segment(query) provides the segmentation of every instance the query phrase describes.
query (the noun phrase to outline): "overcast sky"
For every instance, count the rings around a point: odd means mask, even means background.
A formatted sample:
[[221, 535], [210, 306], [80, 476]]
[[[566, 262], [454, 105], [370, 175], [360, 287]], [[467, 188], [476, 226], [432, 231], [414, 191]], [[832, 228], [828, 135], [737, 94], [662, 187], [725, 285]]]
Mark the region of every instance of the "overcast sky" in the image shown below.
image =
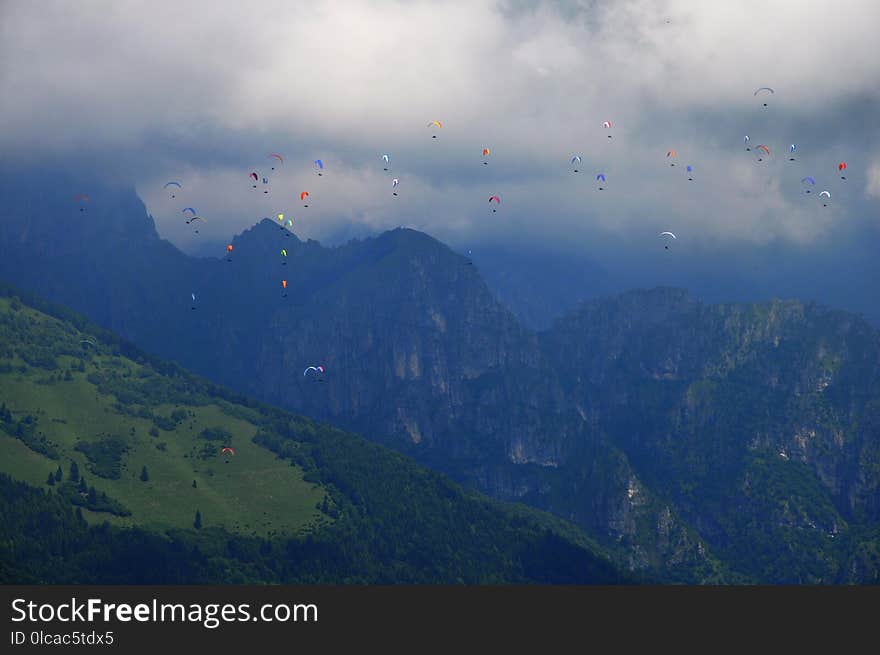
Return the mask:
[[[224, 241], [261, 218], [285, 212], [301, 237], [327, 239], [408, 224], [459, 247], [505, 240], [543, 242], [608, 260], [608, 243], [637, 251], [663, 230], [677, 232], [681, 246], [705, 253], [750, 247], [813, 247], [843, 227], [863, 226], [877, 239], [880, 210], [880, 57], [876, 56], [880, 3], [874, 0], [809, 1], [453, 2], [356, 1], [310, 2], [139, 1], [89, 2], [4, 0], [0, 5], [0, 151], [29, 163], [78, 159], [109, 176], [132, 180], [163, 236], [191, 251], [201, 239]], [[179, 211], [190, 205], [209, 221], [196, 236]], [[773, 149], [769, 161], [759, 162], [743, 145], [744, 135]], [[251, 188], [247, 175], [253, 170], [271, 178], [268, 195]], [[171, 179], [184, 184], [174, 200], [162, 186]], [[800, 179], [815, 177], [813, 195], [804, 195]], [[489, 210], [487, 198], [496, 193], [503, 200], [496, 213]], [[281, 153], [286, 161], [271, 172], [270, 152]], [[833, 193], [827, 208], [816, 197], [823, 188]], [[380, 154], [391, 154], [392, 172], [384, 172]], [[575, 153], [582, 156], [579, 174], [568, 164]], [[848, 162], [846, 182], [836, 172], [840, 160]], [[326, 174], [317, 177], [312, 161], [321, 158]], [[770, 97], [753, 95], [763, 85], [776, 90]], [[308, 209], [298, 199], [302, 189], [311, 193]], [[676, 167], [668, 166], [666, 152], [677, 150]], [[482, 165], [482, 147], [492, 148], [488, 166]], [[790, 143], [797, 144], [796, 162], [788, 162]], [[608, 178], [601, 192], [595, 178], [600, 171]], [[391, 178], [399, 177], [398, 197], [392, 196]], [[444, 124], [438, 131], [426, 125], [436, 118]]]

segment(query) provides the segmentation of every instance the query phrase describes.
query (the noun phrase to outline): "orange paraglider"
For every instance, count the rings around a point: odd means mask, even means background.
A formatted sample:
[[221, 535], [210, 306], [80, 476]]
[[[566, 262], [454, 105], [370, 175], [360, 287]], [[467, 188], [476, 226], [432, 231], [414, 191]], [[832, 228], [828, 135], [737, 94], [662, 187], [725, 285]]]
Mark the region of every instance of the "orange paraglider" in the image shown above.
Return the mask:
[[[846, 162], [841, 161], [838, 165], [838, 172], [842, 172], [846, 170], [847, 166]], [[844, 180], [846, 179], [845, 175], [841, 175], [841, 179]]]
[[228, 244], [226, 248], [227, 252], [227, 261], [231, 261], [231, 256], [230, 256], [234, 249], [232, 244]]
[[[310, 195], [308, 191], [302, 191], [300, 195], [301, 201], [305, 201]], [[304, 202], [304, 207], [308, 207], [308, 203]]]

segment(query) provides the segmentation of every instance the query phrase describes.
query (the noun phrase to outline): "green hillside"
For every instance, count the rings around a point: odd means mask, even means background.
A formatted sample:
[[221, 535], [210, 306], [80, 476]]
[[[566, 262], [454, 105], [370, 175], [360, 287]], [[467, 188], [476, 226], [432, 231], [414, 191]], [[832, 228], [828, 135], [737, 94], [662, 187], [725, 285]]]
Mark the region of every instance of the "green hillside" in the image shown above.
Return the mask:
[[[33, 299], [26, 303], [6, 292], [0, 299], [0, 475], [0, 565], [0, 582], [43, 582], [186, 583], [197, 582], [627, 582], [599, 548], [570, 525], [555, 529], [546, 518], [529, 509], [505, 510], [398, 455], [345, 432], [241, 398], [144, 353], [68, 311]], [[197, 510], [202, 524], [193, 526]]]
[[[124, 525], [137, 524], [159, 528], [189, 527], [199, 509], [205, 523], [248, 534], [295, 533], [329, 519], [316, 509], [326, 494], [318, 485], [304, 481], [302, 469], [291, 466], [251, 441], [258, 430], [259, 414], [198, 396], [184, 378], [167, 380], [146, 363], [140, 364], [114, 354], [114, 349], [77, 330], [23, 305], [13, 312], [12, 300], [0, 298], [0, 340], [7, 345], [0, 376], [0, 398], [5, 409], [0, 440], [0, 470], [36, 486], [46, 483], [48, 473], [60, 467], [67, 478], [72, 461], [91, 486], [122, 504], [131, 514], [122, 516], [101, 512], [87, 512], [85, 516]], [[220, 455], [222, 447], [233, 446], [236, 455]], [[147, 470], [147, 481], [140, 480], [144, 466]]]

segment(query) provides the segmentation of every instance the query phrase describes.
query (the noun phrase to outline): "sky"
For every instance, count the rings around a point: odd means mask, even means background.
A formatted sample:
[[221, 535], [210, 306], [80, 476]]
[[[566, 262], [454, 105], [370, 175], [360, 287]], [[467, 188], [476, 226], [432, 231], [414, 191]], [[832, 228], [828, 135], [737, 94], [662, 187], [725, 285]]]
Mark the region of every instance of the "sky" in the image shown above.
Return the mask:
[[[78, 2], [7, 0], [0, 2], [0, 153], [25, 165], [71, 160], [103, 177], [132, 182], [163, 235], [186, 251], [198, 251], [200, 244], [226, 241], [264, 216], [292, 218], [298, 236], [333, 242], [402, 225], [421, 229], [459, 248], [503, 243], [563, 251], [613, 268], [655, 249], [660, 230], [678, 235], [677, 250], [700, 260], [733, 266], [748, 252], [815, 252], [880, 238], [880, 57], [874, 56], [880, 4], [874, 0], [737, 2], [665, 1], [578, 2], [384, 1], [285, 2], [165, 1]], [[189, 205], [207, 220], [197, 234], [181, 215]], [[743, 144], [748, 134], [751, 146], [768, 145], [772, 155], [760, 162]], [[253, 190], [247, 176], [254, 170], [271, 181]], [[162, 186], [171, 179], [182, 182], [175, 198]], [[804, 193], [804, 176], [817, 180], [811, 194]], [[817, 194], [824, 189], [833, 195], [825, 208]], [[574, 154], [582, 156], [578, 174], [569, 163]], [[502, 199], [495, 212], [488, 205], [492, 194]], [[324, 175], [316, 175], [314, 159], [324, 161]], [[846, 181], [838, 173], [839, 161], [847, 161]], [[391, 155], [390, 171], [384, 171], [383, 152]], [[308, 209], [300, 199], [300, 191], [310, 191]], [[775, 92], [753, 95], [759, 87], [771, 87]], [[283, 165], [267, 156], [282, 153]]]

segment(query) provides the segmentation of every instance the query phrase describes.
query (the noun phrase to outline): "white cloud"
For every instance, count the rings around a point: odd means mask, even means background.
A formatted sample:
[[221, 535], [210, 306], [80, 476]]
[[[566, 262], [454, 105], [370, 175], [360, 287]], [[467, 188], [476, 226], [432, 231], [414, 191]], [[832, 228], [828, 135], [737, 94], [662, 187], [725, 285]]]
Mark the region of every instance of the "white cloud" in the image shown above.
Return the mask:
[[[880, 5], [870, 0], [825, 3], [776, 1], [724, 3], [634, 0], [593, 8], [574, 3], [536, 3], [530, 7], [486, 1], [430, 2], [365, 1], [224, 3], [127, 0], [122, 2], [3, 3], [0, 21], [0, 148], [37, 157], [74, 156], [95, 150], [119, 152], [118, 165], [133, 175], [162, 232], [180, 243], [193, 237], [156, 187], [164, 179], [185, 176], [188, 196], [208, 209], [224, 230], [238, 231], [267, 209], [240, 188], [248, 167], [265, 166], [264, 153], [277, 149], [288, 155], [284, 180], [273, 186], [272, 198], [288, 197], [311, 180], [310, 160], [321, 155], [335, 171], [321, 182], [328, 192], [303, 228], [309, 236], [327, 235], [348, 220], [379, 228], [403, 224], [418, 225], [442, 238], [514, 229], [555, 232], [590, 228], [611, 233], [677, 222], [706, 241], [815, 240], [841, 218], [847, 194], [835, 194], [835, 208], [822, 213], [805, 204], [797, 180], [782, 158], [758, 169], [739, 145], [744, 131], [783, 150], [801, 121], [810, 124], [852, 95], [880, 102], [880, 58], [873, 56]], [[572, 153], [581, 152], [591, 176], [603, 169], [609, 176], [609, 192], [598, 198], [586, 175], [573, 184], [565, 165]], [[377, 156], [389, 150], [403, 184], [399, 201], [391, 205]], [[671, 177], [662, 155], [672, 146], [698, 171], [693, 185]], [[484, 197], [503, 192], [508, 225], [484, 215]], [[797, 165], [816, 174], [826, 166], [817, 144]], [[839, 115], [821, 141], [834, 144], [835, 129], [848, 130], [859, 120]], [[751, 93], [764, 84], [777, 89], [766, 111]], [[437, 117], [445, 122], [439, 139], [431, 140], [424, 124]], [[491, 168], [479, 166], [479, 151], [485, 144], [494, 148]], [[614, 139], [606, 139], [604, 119], [614, 120]], [[868, 192], [877, 184], [869, 173]]]

